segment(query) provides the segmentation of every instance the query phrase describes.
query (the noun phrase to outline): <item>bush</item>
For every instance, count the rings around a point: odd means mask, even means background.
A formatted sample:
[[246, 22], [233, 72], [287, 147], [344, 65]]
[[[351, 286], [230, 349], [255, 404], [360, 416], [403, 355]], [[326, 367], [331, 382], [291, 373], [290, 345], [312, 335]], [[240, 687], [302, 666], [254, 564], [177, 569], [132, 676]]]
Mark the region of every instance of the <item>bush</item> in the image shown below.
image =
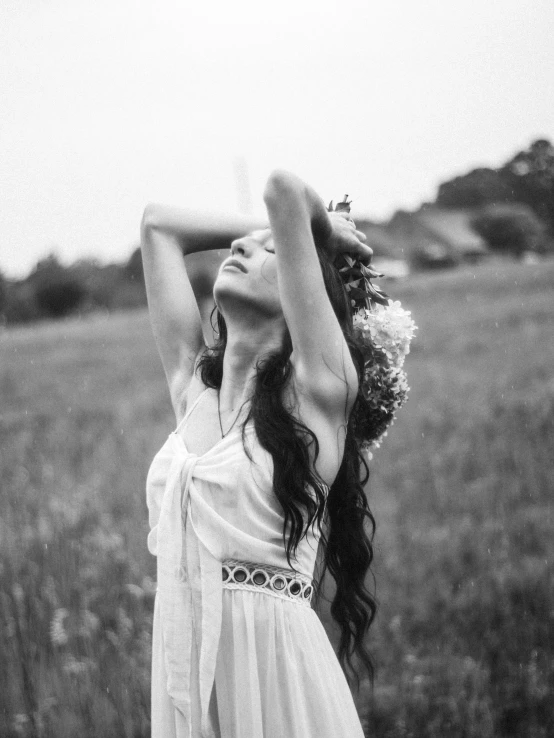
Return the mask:
[[35, 298], [38, 305], [42, 312], [51, 317], [62, 317], [68, 315], [77, 309], [85, 297], [85, 289], [81, 283], [76, 280], [69, 278], [61, 278], [61, 279], [39, 286], [35, 294]]
[[482, 212], [473, 219], [472, 226], [487, 242], [491, 249], [508, 253], [519, 258], [526, 251], [540, 252], [545, 250], [546, 242], [546, 225], [527, 205], [517, 203], [509, 205], [492, 205], [484, 208]]

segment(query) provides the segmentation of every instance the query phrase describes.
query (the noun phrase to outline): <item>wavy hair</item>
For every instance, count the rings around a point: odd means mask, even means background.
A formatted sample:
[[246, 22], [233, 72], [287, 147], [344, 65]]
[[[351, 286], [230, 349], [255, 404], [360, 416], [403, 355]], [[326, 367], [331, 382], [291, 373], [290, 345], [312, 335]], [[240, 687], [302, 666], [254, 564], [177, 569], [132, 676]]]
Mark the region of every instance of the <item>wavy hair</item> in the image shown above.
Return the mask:
[[[243, 425], [243, 442], [245, 425], [252, 417], [259, 442], [272, 456], [274, 468], [273, 487], [284, 512], [283, 540], [289, 566], [299, 543], [313, 524], [317, 525], [321, 535], [321, 545], [324, 552], [322, 569], [314, 578], [314, 606], [319, 605], [325, 573], [329, 570], [336, 583], [336, 591], [329, 610], [341, 630], [337, 656], [347, 680], [354, 674], [359, 688], [359, 674], [352, 660], [358, 660], [365, 667], [373, 683], [373, 667], [369, 651], [365, 646], [365, 636], [376, 614], [376, 600], [365, 584], [374, 555], [372, 543], [375, 530], [375, 520], [369, 508], [364, 488], [369, 476], [368, 466], [360, 450], [360, 418], [367, 418], [367, 401], [361, 392], [364, 364], [364, 358], [354, 338], [352, 317], [346, 291], [338, 271], [322, 253], [317, 249], [327, 294], [340, 325], [358, 375], [358, 393], [346, 425], [346, 435], [343, 459], [334, 482], [326, 495], [311, 463], [309, 449], [313, 443], [315, 461], [320, 453], [316, 436], [308, 427], [292, 416], [283, 403], [283, 391], [290, 379], [292, 344], [289, 332], [285, 332], [281, 350], [259, 359], [249, 414]], [[217, 324], [217, 342], [200, 357], [197, 369], [205, 386], [217, 389], [221, 387], [227, 335], [225, 320], [216, 307], [214, 312]], [[307, 491], [313, 490], [315, 497]]]

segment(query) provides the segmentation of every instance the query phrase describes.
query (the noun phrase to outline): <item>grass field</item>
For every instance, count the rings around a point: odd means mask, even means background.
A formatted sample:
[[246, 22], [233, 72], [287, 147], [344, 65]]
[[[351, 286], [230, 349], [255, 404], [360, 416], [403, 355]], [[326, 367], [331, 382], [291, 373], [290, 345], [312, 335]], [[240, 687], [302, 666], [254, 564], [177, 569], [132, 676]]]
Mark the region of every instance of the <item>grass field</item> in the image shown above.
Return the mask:
[[[373, 461], [368, 497], [378, 520], [375, 570], [380, 610], [369, 639], [376, 667], [375, 690], [354, 696], [369, 735], [384, 738], [486, 738], [490, 736], [544, 738], [554, 735], [554, 299], [554, 262], [529, 265], [500, 262], [438, 274], [418, 275], [388, 288], [412, 313], [420, 329], [406, 364], [411, 386], [410, 398]], [[149, 735], [149, 652], [155, 565], [146, 548], [145, 476], [151, 460], [175, 422], [145, 311], [32, 326], [0, 332], [0, 736], [136, 738]]]

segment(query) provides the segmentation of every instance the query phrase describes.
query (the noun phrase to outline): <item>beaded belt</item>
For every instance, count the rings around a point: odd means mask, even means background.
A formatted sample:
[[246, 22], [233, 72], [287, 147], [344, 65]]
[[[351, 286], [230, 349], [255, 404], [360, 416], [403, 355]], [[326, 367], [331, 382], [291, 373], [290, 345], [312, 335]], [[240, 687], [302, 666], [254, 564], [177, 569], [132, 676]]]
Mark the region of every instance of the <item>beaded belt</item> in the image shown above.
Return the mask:
[[222, 564], [222, 570], [223, 588], [232, 589], [241, 589], [253, 591], [260, 591], [283, 599], [296, 601], [305, 605], [310, 606], [313, 589], [311, 578], [288, 569], [262, 564], [264, 565], [232, 559], [225, 559]]

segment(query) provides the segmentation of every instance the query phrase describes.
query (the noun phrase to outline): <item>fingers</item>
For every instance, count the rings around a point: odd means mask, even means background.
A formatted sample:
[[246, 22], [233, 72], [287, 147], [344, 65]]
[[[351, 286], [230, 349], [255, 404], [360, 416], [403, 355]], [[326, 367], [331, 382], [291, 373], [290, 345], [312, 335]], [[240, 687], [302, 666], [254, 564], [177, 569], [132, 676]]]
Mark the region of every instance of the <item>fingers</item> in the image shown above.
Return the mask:
[[369, 264], [372, 258], [373, 254], [373, 250], [368, 246], [364, 245], [360, 255], [360, 261], [361, 261], [366, 264]]
[[369, 264], [373, 255], [373, 249], [364, 242], [368, 241], [365, 233], [357, 229], [355, 223], [350, 214], [345, 211], [335, 211], [329, 214], [340, 219], [338, 229], [335, 231], [338, 238], [343, 243], [341, 250], [352, 255], [355, 258], [359, 259], [362, 263]]
[[365, 240], [367, 238], [364, 233], [356, 229], [355, 221], [349, 213], [345, 211], [334, 211], [329, 214], [341, 219], [342, 223], [351, 229], [354, 230], [358, 238]]
[[353, 234], [357, 240], [358, 250], [360, 260], [370, 260], [373, 254], [373, 249], [365, 243], [363, 243], [367, 241], [367, 235], [361, 231], [357, 230], [354, 227]]
[[359, 230], [357, 230], [355, 224], [353, 220], [347, 220], [345, 224], [352, 232], [358, 240], [363, 242], [367, 241], [367, 237], [365, 233]]
[[354, 221], [351, 215], [346, 211], [332, 211], [329, 215], [338, 219], [340, 218], [340, 220], [350, 224], [354, 224]]
[[[366, 244], [360, 244], [360, 249], [361, 253], [360, 260], [368, 264], [371, 260], [373, 255], [373, 249]], [[364, 242], [367, 238], [364, 233]]]
[[369, 263], [373, 255], [373, 249], [363, 242], [367, 240], [367, 235], [355, 230], [352, 234], [356, 237], [351, 242], [353, 247], [351, 251], [356, 258], [365, 263]]

